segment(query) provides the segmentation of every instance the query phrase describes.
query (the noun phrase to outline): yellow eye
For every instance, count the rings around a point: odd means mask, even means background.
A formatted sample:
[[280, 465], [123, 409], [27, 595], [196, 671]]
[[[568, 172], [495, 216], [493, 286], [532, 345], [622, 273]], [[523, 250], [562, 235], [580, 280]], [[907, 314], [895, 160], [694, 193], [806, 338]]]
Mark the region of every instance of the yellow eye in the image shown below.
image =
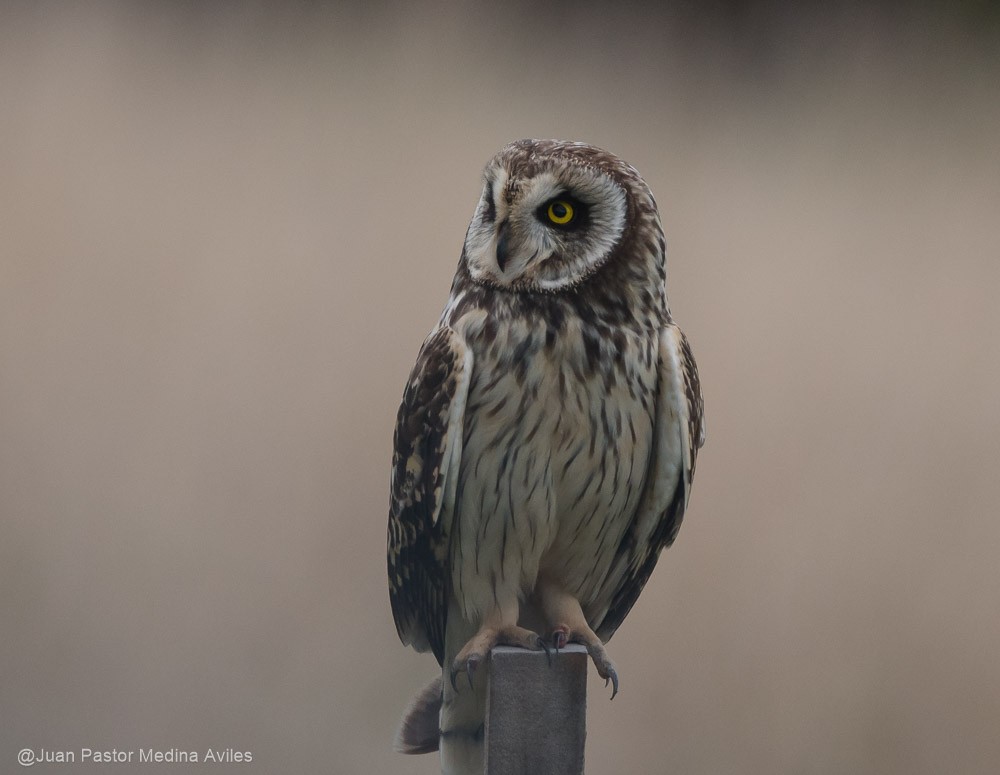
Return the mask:
[[557, 225], [565, 225], [571, 222], [575, 215], [574, 208], [568, 201], [562, 200], [556, 200], [549, 205], [547, 211], [547, 215], [550, 221]]

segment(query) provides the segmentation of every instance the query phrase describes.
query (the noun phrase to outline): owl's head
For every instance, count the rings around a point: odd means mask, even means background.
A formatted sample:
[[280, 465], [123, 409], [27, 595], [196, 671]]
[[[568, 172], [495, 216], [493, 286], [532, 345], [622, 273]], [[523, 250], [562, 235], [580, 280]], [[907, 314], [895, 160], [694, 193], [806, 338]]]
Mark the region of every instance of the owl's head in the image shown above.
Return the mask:
[[549, 140], [520, 140], [505, 147], [485, 166], [482, 196], [467, 233], [464, 255], [470, 276], [476, 283], [513, 290], [555, 292], [578, 285], [619, 254], [623, 245], [637, 237], [636, 230], [645, 226], [653, 239], [640, 241], [651, 263], [662, 273], [663, 241], [655, 201], [636, 170], [612, 154], [587, 144]]

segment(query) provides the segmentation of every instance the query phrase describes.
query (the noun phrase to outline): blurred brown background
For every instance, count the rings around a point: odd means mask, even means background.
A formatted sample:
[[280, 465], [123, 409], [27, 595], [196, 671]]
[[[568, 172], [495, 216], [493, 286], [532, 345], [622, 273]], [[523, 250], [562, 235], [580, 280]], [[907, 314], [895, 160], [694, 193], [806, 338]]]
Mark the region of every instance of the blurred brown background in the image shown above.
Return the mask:
[[[691, 4], [654, 11], [635, 5], [382, 5], [104, 4], [5, 3], [0, 16], [0, 770], [13, 772], [18, 748], [251, 750], [254, 762], [212, 772], [436, 773], [436, 757], [402, 758], [389, 750], [399, 713], [435, 665], [399, 644], [388, 607], [383, 556], [392, 422], [415, 352], [443, 306], [486, 160], [505, 142], [525, 136], [583, 139], [615, 151], [640, 168], [659, 200], [668, 234], [671, 304], [694, 345], [704, 382], [709, 432], [686, 525], [612, 645], [624, 684], [613, 704], [596, 677], [590, 687], [588, 773], [996, 773], [1000, 757], [1000, 51], [996, 7], [986, 3], [896, 6]], [[204, 765], [144, 765], [143, 772], [200, 772]], [[138, 767], [88, 766], [86, 772], [124, 772]], [[80, 764], [33, 771], [78, 772]]]

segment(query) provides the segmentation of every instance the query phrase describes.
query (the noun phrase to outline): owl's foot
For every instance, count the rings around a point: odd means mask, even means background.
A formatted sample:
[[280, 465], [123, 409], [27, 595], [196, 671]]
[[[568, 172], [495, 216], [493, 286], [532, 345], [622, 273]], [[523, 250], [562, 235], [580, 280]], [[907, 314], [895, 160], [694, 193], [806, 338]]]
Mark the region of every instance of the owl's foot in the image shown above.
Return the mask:
[[468, 641], [455, 658], [451, 666], [450, 675], [452, 687], [458, 692], [457, 681], [458, 675], [463, 672], [467, 674], [469, 685], [472, 689], [473, 675], [486, 658], [493, 647], [498, 645], [519, 647], [535, 651], [542, 650], [549, 654], [549, 648], [543, 639], [536, 633], [516, 625], [495, 626], [485, 625]]
[[604, 645], [592, 630], [584, 624], [584, 629], [576, 630], [565, 624], [558, 624], [553, 630], [552, 640], [557, 653], [569, 643], [578, 643], [585, 646], [591, 658], [600, 677], [605, 679], [606, 685], [611, 684], [612, 690], [611, 700], [615, 698], [619, 688], [619, 681], [616, 669], [608, 654]]
[[602, 642], [587, 622], [579, 601], [572, 595], [543, 578], [539, 580], [537, 591], [545, 617], [552, 626], [552, 638], [557, 651], [570, 642], [580, 643], [586, 647], [599, 675], [612, 685], [612, 700], [618, 692], [619, 682], [617, 672]]

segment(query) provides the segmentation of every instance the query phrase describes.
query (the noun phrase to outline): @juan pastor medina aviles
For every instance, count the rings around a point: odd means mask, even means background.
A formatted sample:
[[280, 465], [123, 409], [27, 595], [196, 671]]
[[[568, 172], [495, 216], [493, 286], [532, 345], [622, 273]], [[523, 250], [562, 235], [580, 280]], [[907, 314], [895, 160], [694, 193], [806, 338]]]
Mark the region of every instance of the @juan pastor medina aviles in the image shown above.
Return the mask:
[[209, 748], [203, 751], [189, 750], [174, 748], [165, 749], [143, 748], [131, 750], [114, 748], [109, 750], [93, 749], [84, 747], [78, 750], [22, 749], [19, 755], [19, 762], [23, 765], [28, 766], [38, 763], [207, 763], [248, 763], [253, 761], [252, 751], [242, 751], [231, 748], [219, 749]]

